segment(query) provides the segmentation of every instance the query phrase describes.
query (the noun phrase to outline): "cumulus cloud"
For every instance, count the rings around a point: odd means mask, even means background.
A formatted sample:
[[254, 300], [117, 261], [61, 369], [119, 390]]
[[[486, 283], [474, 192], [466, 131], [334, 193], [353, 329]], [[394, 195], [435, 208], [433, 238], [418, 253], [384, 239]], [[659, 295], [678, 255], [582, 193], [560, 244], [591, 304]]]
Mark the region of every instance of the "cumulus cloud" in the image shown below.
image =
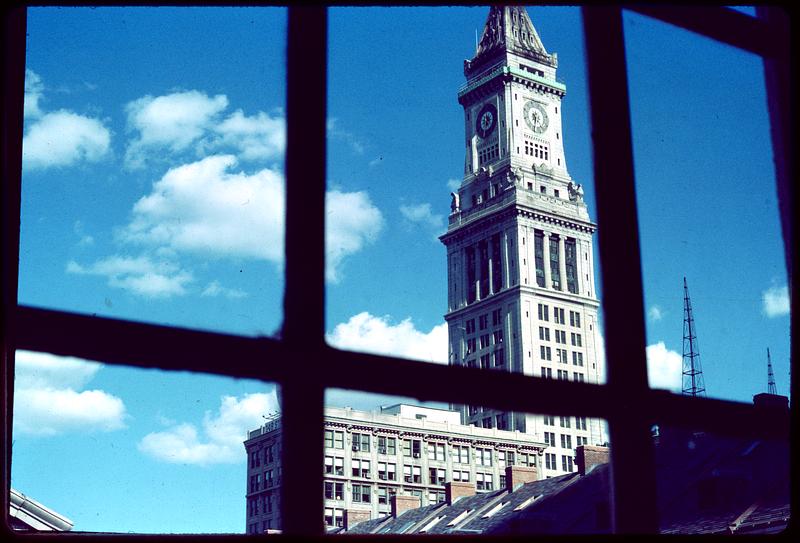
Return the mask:
[[351, 133], [338, 127], [336, 118], [329, 118], [326, 124], [327, 134], [330, 139], [337, 139], [345, 142], [351, 149], [354, 154], [363, 155], [365, 150], [365, 145]]
[[247, 293], [239, 289], [233, 289], [222, 286], [218, 281], [214, 280], [205, 288], [201, 294], [204, 297], [211, 297], [224, 296], [233, 299], [243, 298], [247, 296]]
[[407, 318], [399, 323], [393, 323], [389, 316], [377, 317], [365, 311], [351, 317], [347, 322], [338, 324], [326, 337], [328, 343], [341, 349], [402, 357], [436, 363], [447, 364], [448, 336], [446, 323], [437, 325], [427, 332], [417, 330], [411, 319]]
[[444, 226], [444, 217], [440, 214], [434, 214], [430, 203], [422, 203], [415, 205], [401, 205], [399, 209], [405, 219], [412, 223], [422, 225], [437, 230], [441, 230]]
[[282, 176], [274, 170], [264, 169], [253, 174], [228, 172], [238, 163], [233, 155], [210, 156], [199, 161], [171, 169], [158, 181], [154, 183], [151, 193], [140, 199], [133, 207], [133, 221], [119, 234], [123, 241], [170, 248], [174, 250], [226, 257], [254, 258], [278, 262], [283, 258], [284, 189]]
[[222, 95], [211, 97], [199, 91], [194, 90], [155, 97], [147, 95], [129, 103], [125, 106], [129, 131], [136, 132], [137, 136], [130, 142], [125, 155], [126, 166], [133, 168], [145, 166], [148, 150], [168, 149], [174, 152], [183, 151], [195, 143], [213, 127], [217, 117], [228, 105], [228, 98]]
[[788, 315], [790, 312], [790, 302], [788, 288], [785, 284], [784, 286], [773, 286], [762, 293], [762, 311], [767, 317], [772, 318]]
[[94, 162], [100, 161], [109, 153], [111, 134], [101, 121], [65, 110], [42, 115], [29, 127], [23, 139], [23, 162], [25, 167], [31, 169], [40, 169], [69, 166], [81, 161]]
[[114, 431], [125, 427], [126, 410], [122, 399], [101, 390], [82, 390], [103, 366], [97, 363], [71, 357], [61, 357], [49, 354], [21, 350], [16, 352], [15, 394], [14, 401], [14, 431], [31, 435], [50, 436], [70, 432]]
[[278, 410], [279, 406], [276, 394], [274, 390], [269, 393], [258, 393], [246, 394], [241, 397], [222, 396], [220, 406], [216, 413], [206, 412], [199, 431], [197, 426], [191, 423], [172, 423], [166, 430], [150, 433], [143, 437], [138, 445], [138, 449], [143, 453], [157, 460], [172, 463], [203, 465], [244, 462], [246, 458], [242, 444], [247, 432], [263, 424], [263, 416]]
[[272, 117], [261, 111], [257, 115], [248, 117], [240, 109], [213, 128], [219, 136], [219, 140], [213, 145], [231, 147], [239, 150], [241, 158], [245, 160], [271, 159], [281, 156], [285, 150], [286, 136], [285, 119], [278, 117]]
[[359, 251], [366, 245], [375, 241], [383, 228], [384, 220], [380, 210], [372, 204], [368, 194], [362, 191], [349, 193], [333, 190], [326, 193], [326, 278], [331, 282], [337, 282], [342, 278], [340, 269], [344, 258]]
[[447, 188], [452, 192], [456, 191], [460, 188], [462, 180], [460, 179], [452, 178], [447, 181]]
[[654, 305], [649, 308], [648, 313], [648, 317], [651, 321], [655, 322], [660, 321], [663, 317], [663, 313], [659, 305]]
[[646, 353], [648, 369], [648, 381], [651, 388], [666, 389], [676, 392], [680, 392], [682, 385], [682, 355], [675, 351], [670, 350], [666, 347], [664, 342], [662, 341], [646, 346]]
[[42, 115], [42, 111], [39, 103], [42, 98], [44, 87], [40, 76], [31, 70], [26, 68], [25, 78], [24, 99], [24, 118], [34, 117], [38, 117]]
[[120, 256], [115, 255], [98, 261], [89, 266], [85, 267], [74, 261], [69, 262], [66, 269], [68, 273], [83, 275], [92, 275], [106, 277], [110, 286], [123, 289], [142, 296], [152, 298], [165, 298], [186, 294], [186, 286], [194, 280], [191, 273], [181, 269], [176, 263], [165, 260], [154, 260], [147, 256], [132, 257]]

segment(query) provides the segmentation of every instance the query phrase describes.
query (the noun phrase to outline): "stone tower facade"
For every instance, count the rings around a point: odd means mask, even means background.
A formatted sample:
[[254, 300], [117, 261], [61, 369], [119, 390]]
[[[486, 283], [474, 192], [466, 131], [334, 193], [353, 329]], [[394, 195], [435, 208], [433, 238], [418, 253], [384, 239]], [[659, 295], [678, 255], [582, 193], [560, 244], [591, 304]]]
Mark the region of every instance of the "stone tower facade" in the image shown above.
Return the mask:
[[[547, 52], [524, 7], [491, 7], [475, 57], [464, 64], [466, 82], [457, 94], [465, 116], [465, 153], [464, 178], [457, 192], [452, 193], [448, 230], [440, 239], [447, 246], [448, 292], [449, 363], [551, 378], [595, 383], [603, 379], [602, 357], [597, 318], [599, 304], [595, 291], [592, 240], [596, 227], [588, 215], [581, 185], [574, 182], [569, 173], [564, 152], [561, 113], [566, 86], [556, 79], [557, 54]], [[551, 476], [574, 471], [574, 449], [582, 444], [596, 445], [605, 442], [605, 428], [599, 419], [506, 412], [475, 406], [456, 405], [464, 424], [528, 432], [550, 445], [545, 454], [543, 474]]]

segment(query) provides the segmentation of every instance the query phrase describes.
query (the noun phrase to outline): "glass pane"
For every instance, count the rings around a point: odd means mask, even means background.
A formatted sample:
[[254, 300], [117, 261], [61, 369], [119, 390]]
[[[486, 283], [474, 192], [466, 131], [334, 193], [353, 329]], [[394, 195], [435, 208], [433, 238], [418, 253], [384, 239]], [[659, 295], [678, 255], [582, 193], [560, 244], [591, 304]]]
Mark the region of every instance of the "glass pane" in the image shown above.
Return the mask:
[[[574, 352], [580, 351], [585, 367], [595, 362], [599, 288], [594, 266], [591, 166], [580, 13], [577, 8], [541, 8], [508, 11], [509, 32], [516, 32], [525, 56], [495, 57], [486, 52], [501, 19], [487, 8], [337, 8], [330, 11], [328, 170], [329, 174], [327, 327], [329, 343], [340, 348], [396, 355], [429, 362], [482, 365], [539, 375], [537, 360], [540, 344], [537, 308], [541, 303], [562, 311], [565, 329], [555, 334], [571, 363]], [[476, 131], [476, 119], [485, 104], [498, 115], [483, 136]], [[514, 70], [515, 83], [494, 89], [499, 70]], [[403, 36], [408, 46], [398, 55], [395, 36]], [[512, 217], [506, 212], [513, 200], [522, 214]], [[464, 58], [473, 59], [465, 75]]]
[[788, 440], [765, 440], [749, 438], [734, 438], [676, 427], [659, 427], [655, 437], [657, 493], [661, 533], [676, 534], [773, 534], [786, 531], [791, 516], [789, 475], [790, 457]]
[[285, 143], [285, 74], [286, 10], [282, 8], [251, 9], [159, 8], [29, 8], [28, 13], [19, 300], [24, 304], [116, 317], [251, 334], [271, 334], [280, 326], [283, 283], [283, 159]]
[[[249, 458], [242, 443], [257, 429], [274, 422], [280, 411], [279, 394], [276, 385], [196, 374], [134, 369], [28, 351], [17, 351], [13, 425], [12, 488], [65, 518], [74, 531], [132, 533], [243, 533], [253, 517], [242, 497], [245, 487], [249, 496], [263, 494], [266, 465]], [[249, 476], [259, 476], [259, 489], [250, 489]]]
[[637, 197], [640, 224], [651, 386], [749, 403], [754, 395], [768, 390], [768, 362], [772, 365], [777, 392], [787, 394], [789, 381], [789, 300], [778, 209], [763, 68], [760, 58], [677, 28], [628, 12], [624, 18], [629, 76]]
[[[481, 408], [483, 419], [464, 426], [464, 414], [437, 403], [420, 404], [406, 398], [380, 396], [335, 389], [327, 395], [325, 418], [324, 517], [328, 532], [354, 534], [485, 534], [498, 535], [544, 533], [608, 533], [610, 528], [608, 447], [604, 421], [583, 417], [501, 413]], [[519, 424], [528, 424], [528, 432], [509, 431]]]

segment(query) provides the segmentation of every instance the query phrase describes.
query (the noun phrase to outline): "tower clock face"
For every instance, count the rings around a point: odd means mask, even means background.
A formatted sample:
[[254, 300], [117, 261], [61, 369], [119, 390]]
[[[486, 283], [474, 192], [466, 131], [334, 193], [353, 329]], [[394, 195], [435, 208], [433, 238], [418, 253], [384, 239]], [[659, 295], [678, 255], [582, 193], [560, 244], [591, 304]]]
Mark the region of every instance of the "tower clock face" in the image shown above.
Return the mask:
[[494, 130], [497, 124], [497, 111], [494, 105], [486, 103], [480, 111], [476, 123], [476, 133], [482, 138], [487, 138]]
[[546, 131], [549, 121], [547, 114], [543, 105], [534, 101], [530, 100], [525, 103], [523, 110], [523, 113], [527, 126], [536, 133], [542, 133]]

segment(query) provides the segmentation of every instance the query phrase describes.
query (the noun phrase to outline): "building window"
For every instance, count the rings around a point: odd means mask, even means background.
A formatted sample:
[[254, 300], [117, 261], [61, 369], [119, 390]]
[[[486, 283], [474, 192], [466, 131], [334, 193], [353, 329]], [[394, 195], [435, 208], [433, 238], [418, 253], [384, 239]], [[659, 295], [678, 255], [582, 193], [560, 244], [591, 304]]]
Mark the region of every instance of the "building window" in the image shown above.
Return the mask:
[[540, 346], [540, 359], [548, 361], [552, 360], [551, 355], [551, 348], [548, 346]]
[[549, 321], [549, 305], [539, 303], [538, 306], [538, 317], [540, 321], [545, 321], [545, 322]]
[[477, 351], [477, 349], [476, 338], [469, 338], [466, 343], [467, 347], [466, 354], [471, 354]]
[[325, 508], [325, 523], [327, 526], [338, 527], [343, 527], [343, 510], [334, 508]]
[[552, 369], [543, 367], [541, 369], [541, 377], [544, 378], [548, 379], [552, 379]]
[[540, 326], [539, 329], [539, 336], [540, 340], [545, 341], [549, 341], [550, 339], [550, 332], [549, 328]]
[[550, 415], [544, 415], [543, 418], [543, 424], [547, 426], [554, 426], [554, 416]]
[[493, 341], [494, 345], [501, 345], [503, 342], [503, 331], [501, 330], [497, 330], [493, 332]]
[[429, 468], [429, 484], [436, 485], [444, 485], [446, 481], [444, 468]]
[[407, 483], [421, 483], [421, 466], [415, 466], [403, 465], [404, 477], [404, 481]]
[[576, 428], [582, 430], [586, 430], [587, 428], [587, 421], [586, 417], [577, 417], [575, 418], [576, 422]]
[[353, 477], [370, 478], [370, 461], [362, 459], [351, 459], [352, 475]]
[[484, 334], [480, 336], [480, 348], [482, 349], [486, 348], [490, 346], [490, 341], [491, 335], [489, 334]]
[[370, 452], [370, 435], [365, 433], [358, 433], [354, 432], [352, 435], [352, 442], [353, 446], [352, 448], [354, 452]]
[[327, 448], [344, 449], [344, 433], [341, 431], [326, 430], [324, 436], [325, 447]]
[[508, 430], [509, 428], [508, 419], [508, 415], [505, 413], [503, 413], [495, 416], [495, 425], [497, 429], [504, 430]]
[[392, 437], [382, 436], [378, 436], [378, 453], [381, 454], [396, 455], [396, 438]]
[[421, 441], [417, 439], [404, 439], [404, 457], [421, 458]]
[[572, 449], [572, 436], [570, 435], [565, 434], [561, 434], [561, 448], [568, 449]]
[[476, 465], [487, 466], [492, 466], [492, 449], [488, 448], [481, 448], [475, 447], [475, 461]]
[[453, 470], [452, 475], [453, 481], [460, 482], [470, 482], [470, 472], [466, 470]]
[[574, 352], [572, 353], [573, 357], [573, 365], [579, 366], [582, 367], [583, 365], [583, 353], [579, 352]]
[[498, 451], [498, 464], [501, 469], [503, 469], [507, 466], [511, 466], [515, 465], [515, 453], [512, 451], [504, 451], [500, 450], [502, 451]]
[[428, 452], [428, 461], [445, 461], [445, 444], [440, 442], [430, 442], [427, 444]]
[[582, 341], [581, 334], [577, 333], [571, 333], [571, 343], [573, 346], [582, 347]]
[[554, 453], [545, 453], [545, 466], [547, 469], [551, 469], [553, 470], [557, 469], [556, 458], [556, 454]]
[[557, 362], [567, 364], [568, 362], [568, 353], [566, 349], [556, 349], [557, 355]]
[[429, 504], [434, 504], [443, 503], [446, 499], [446, 495], [444, 491], [435, 490], [431, 490], [428, 494], [428, 498]]
[[493, 475], [488, 473], [476, 473], [476, 490], [481, 491], [490, 491], [494, 489], [493, 482]]
[[325, 474], [332, 475], [340, 476], [344, 476], [344, 458], [329, 456], [325, 456]]
[[560, 421], [560, 427], [565, 428], [569, 428], [571, 427], [570, 418], [569, 416], [561, 416], [559, 417]]
[[[566, 344], [566, 332], [562, 330], [554, 330], [555, 334], [555, 342], [559, 344]], [[554, 317], [558, 317], [558, 309], [554, 309]]]
[[568, 292], [578, 294], [577, 277], [577, 269], [576, 262], [577, 258], [576, 247], [576, 241], [572, 238], [567, 238], [565, 242], [565, 263], [567, 287]]
[[324, 481], [324, 494], [326, 499], [339, 500], [344, 500], [344, 482], [336, 482]]
[[579, 382], [584, 382], [584, 374], [576, 372], [573, 373], [574, 381]]
[[355, 503], [371, 503], [371, 485], [352, 483], [352, 501]]
[[[554, 318], [554, 322], [557, 324], [566, 324], [565, 319], [565, 313], [563, 308], [558, 308], [554, 307], [553, 310]], [[566, 342], [565, 340], [564, 343]]]
[[555, 433], [553, 432], [544, 432], [544, 440], [547, 445], [551, 447], [555, 446]]
[[570, 311], [570, 324], [571, 326], [580, 328], [581, 324], [580, 319], [580, 312]]
[[502, 311], [501, 309], [497, 309], [492, 311], [492, 325], [496, 327], [497, 326], [501, 325], [502, 319]]
[[566, 455], [562, 455], [562, 470], [568, 472], [572, 472], [573, 470], [573, 460], [571, 456]]
[[475, 320], [473, 319], [468, 319], [466, 322], [466, 332], [467, 334], [471, 334], [475, 332]]
[[534, 250], [535, 260], [536, 282], [537, 286], [541, 287], [545, 287], [544, 254], [544, 234], [542, 231], [536, 230], [534, 234]]
[[550, 271], [552, 286], [555, 290], [561, 290], [560, 271], [559, 248], [559, 239], [553, 236], [550, 236], [549, 241]]
[[479, 329], [482, 330], [486, 329], [488, 325], [488, 314], [484, 314], [486, 315], [480, 315], [479, 318]]
[[453, 462], [467, 464], [469, 463], [469, 446], [463, 445], [453, 445], [452, 450], [452, 458]]

